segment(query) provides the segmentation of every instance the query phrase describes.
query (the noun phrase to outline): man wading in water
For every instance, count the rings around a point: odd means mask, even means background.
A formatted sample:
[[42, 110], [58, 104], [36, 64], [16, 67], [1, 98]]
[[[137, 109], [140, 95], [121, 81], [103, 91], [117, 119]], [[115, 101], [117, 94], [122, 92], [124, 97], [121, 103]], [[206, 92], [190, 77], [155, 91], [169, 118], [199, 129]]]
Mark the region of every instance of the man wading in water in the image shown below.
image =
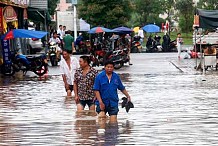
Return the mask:
[[74, 75], [76, 71], [79, 67], [79, 63], [77, 59], [71, 55], [70, 54], [67, 50], [64, 50], [62, 51], [63, 55], [63, 59], [61, 59], [60, 64], [60, 71], [62, 75], [63, 80], [67, 94], [68, 97], [72, 96], [73, 87], [74, 79]]

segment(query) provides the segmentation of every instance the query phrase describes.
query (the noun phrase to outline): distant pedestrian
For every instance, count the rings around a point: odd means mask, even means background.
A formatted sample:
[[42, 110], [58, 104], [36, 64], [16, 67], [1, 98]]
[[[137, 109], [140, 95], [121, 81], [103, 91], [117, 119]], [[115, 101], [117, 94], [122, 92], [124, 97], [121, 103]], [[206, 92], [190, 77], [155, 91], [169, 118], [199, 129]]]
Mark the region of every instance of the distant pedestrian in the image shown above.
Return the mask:
[[97, 107], [96, 108], [96, 112], [98, 113], [99, 117], [105, 117], [107, 112], [109, 114], [111, 123], [112, 122], [116, 122], [117, 120], [117, 115], [119, 110], [118, 107], [118, 102], [119, 100], [117, 90], [119, 89], [128, 99], [129, 102], [131, 100], [129, 95], [122, 83], [120, 78], [119, 75], [114, 72], [114, 66], [113, 62], [107, 61], [105, 64], [105, 70], [98, 74], [95, 80], [94, 86], [93, 88], [95, 92], [97, 100], [96, 103]]
[[80, 68], [76, 70], [74, 78], [74, 85], [75, 101], [77, 105], [77, 110], [79, 111], [84, 110], [85, 106], [88, 105], [90, 111], [91, 110], [95, 110], [95, 95], [93, 89], [94, 81], [96, 76], [98, 72], [93, 68], [90, 65], [90, 58], [87, 56], [81, 56], [79, 60]]
[[180, 59], [181, 52], [183, 41], [183, 39], [181, 37], [181, 33], [178, 33], [177, 36], [177, 40], [176, 38], [177, 42], [177, 47], [178, 55], [178, 59]]
[[72, 55], [72, 53], [74, 50], [74, 39], [71, 35], [71, 31], [69, 30], [65, 32], [67, 33], [66, 34], [64, 38], [63, 39], [63, 45], [65, 50], [68, 50]]
[[79, 67], [79, 63], [77, 59], [71, 55], [70, 54], [67, 50], [63, 50], [62, 52], [63, 56], [63, 59], [61, 59], [60, 64], [60, 71], [62, 75], [63, 80], [67, 94], [68, 97], [71, 96], [73, 95], [71, 94], [73, 90], [74, 79], [74, 75], [76, 71]]
[[164, 52], [168, 52], [169, 51], [170, 37], [168, 34], [169, 33], [165, 33], [164, 37], [163, 35], [163, 40], [162, 45]]
[[62, 41], [63, 38], [63, 26], [61, 25], [59, 25], [59, 30], [58, 28], [57, 33]]
[[144, 41], [144, 32], [142, 28], [143, 27], [140, 27], [138, 33], [139, 38], [140, 36], [140, 43], [142, 44]]

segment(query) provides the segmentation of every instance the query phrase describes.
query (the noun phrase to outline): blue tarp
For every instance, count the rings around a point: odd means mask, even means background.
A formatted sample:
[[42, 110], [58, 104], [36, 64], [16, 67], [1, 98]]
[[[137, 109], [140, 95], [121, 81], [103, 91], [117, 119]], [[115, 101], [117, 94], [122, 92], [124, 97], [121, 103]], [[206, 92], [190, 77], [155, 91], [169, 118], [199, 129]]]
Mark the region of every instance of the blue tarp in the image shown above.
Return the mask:
[[6, 39], [21, 38], [35, 38], [39, 39], [45, 36], [46, 34], [47, 36], [47, 32], [41, 31], [37, 31], [22, 29], [14, 29], [10, 31], [5, 34], [0, 38], [2, 39]]

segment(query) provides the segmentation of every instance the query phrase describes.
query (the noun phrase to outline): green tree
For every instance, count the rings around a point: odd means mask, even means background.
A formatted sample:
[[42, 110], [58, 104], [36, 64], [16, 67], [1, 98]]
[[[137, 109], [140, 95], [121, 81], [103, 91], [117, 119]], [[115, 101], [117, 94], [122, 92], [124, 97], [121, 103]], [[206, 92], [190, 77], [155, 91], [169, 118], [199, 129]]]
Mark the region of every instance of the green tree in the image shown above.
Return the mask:
[[218, 1], [216, 0], [199, 0], [198, 5], [199, 7], [204, 9], [211, 10], [217, 10], [218, 8]]
[[79, 18], [83, 18], [85, 20], [93, 26], [103, 26], [107, 27], [112, 28], [122, 25], [126, 25], [129, 20], [130, 20], [131, 15], [131, 11], [132, 9], [129, 0], [109, 0], [111, 1], [105, 0], [81, 0], [79, 4], [78, 5], [78, 12]]
[[154, 19], [150, 17], [153, 17], [155, 14], [155, 16], [159, 16], [159, 14], [163, 13], [163, 6], [162, 8], [163, 1], [161, 0], [134, 0], [133, 3], [134, 8], [135, 12], [139, 14], [141, 16], [138, 21], [142, 24], [140, 25], [144, 25], [148, 23], [156, 23]]
[[178, 13], [179, 19], [179, 26], [181, 29], [181, 31], [186, 32], [186, 33], [191, 31], [192, 30], [193, 20], [194, 11], [193, 2], [190, 0], [178, 0], [176, 3], [176, 9], [178, 10], [179, 14]]
[[50, 15], [54, 15], [55, 9], [56, 9], [58, 0], [48, 0], [48, 10]]
[[160, 2], [162, 3], [161, 6], [162, 4], [162, 9], [164, 14], [168, 14], [167, 15], [166, 21], [167, 19], [171, 24], [172, 19], [171, 21], [171, 16], [173, 12], [173, 9], [175, 5], [175, 1], [173, 0], [164, 0]]

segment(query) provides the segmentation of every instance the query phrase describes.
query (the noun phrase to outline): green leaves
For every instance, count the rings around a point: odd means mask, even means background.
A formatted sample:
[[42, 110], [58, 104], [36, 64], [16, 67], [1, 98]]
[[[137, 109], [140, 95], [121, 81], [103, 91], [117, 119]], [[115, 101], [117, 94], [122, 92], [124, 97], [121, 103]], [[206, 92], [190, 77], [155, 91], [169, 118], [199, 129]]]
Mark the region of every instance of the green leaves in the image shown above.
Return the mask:
[[109, 0], [111, 1], [105, 0], [81, 0], [81, 2], [78, 6], [78, 8], [79, 18], [83, 18], [85, 20], [89, 23], [90, 23], [92, 27], [95, 26], [102, 26], [112, 28], [116, 27], [120, 25], [126, 25], [130, 18], [132, 10], [129, 0]]

